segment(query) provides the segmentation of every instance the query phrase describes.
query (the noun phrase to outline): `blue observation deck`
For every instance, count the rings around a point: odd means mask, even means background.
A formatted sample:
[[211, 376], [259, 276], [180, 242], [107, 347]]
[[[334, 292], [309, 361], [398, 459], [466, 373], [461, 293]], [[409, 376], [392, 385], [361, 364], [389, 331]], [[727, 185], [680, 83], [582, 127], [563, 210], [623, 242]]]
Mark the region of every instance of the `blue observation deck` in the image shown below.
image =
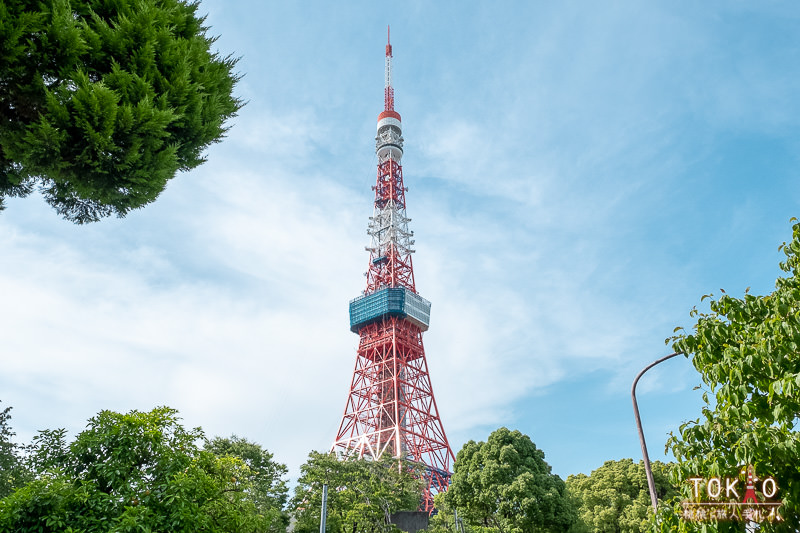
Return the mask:
[[387, 287], [376, 292], [358, 297], [350, 302], [349, 307], [351, 331], [355, 333], [363, 326], [387, 316], [396, 316], [404, 318], [420, 327], [421, 331], [427, 331], [429, 324], [431, 303], [405, 287]]

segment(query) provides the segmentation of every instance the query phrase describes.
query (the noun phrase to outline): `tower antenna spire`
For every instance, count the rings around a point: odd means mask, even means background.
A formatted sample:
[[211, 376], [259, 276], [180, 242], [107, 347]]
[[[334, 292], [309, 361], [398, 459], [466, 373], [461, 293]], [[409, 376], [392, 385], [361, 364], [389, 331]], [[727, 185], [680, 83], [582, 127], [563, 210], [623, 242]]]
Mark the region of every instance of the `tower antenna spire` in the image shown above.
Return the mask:
[[394, 93], [392, 85], [391, 77], [392, 47], [390, 43], [390, 28], [387, 24], [387, 43], [386, 48], [385, 71], [385, 111], [394, 111]]

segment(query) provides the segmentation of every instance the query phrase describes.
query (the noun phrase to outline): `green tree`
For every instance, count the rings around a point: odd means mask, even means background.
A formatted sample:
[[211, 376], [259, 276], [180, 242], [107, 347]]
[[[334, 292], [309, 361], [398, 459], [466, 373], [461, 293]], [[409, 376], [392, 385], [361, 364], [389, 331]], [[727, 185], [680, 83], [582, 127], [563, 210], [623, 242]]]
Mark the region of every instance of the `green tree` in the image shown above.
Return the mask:
[[389, 523], [390, 516], [399, 511], [417, 509], [421, 500], [422, 490], [418, 472], [407, 463], [387, 456], [377, 460], [350, 458], [338, 458], [332, 454], [311, 452], [306, 463], [301, 466], [301, 473], [290, 507], [295, 510], [296, 525], [294, 531], [298, 533], [314, 533], [319, 531], [322, 490], [322, 485], [328, 483], [327, 526], [326, 531], [338, 533], [384, 532], [397, 531], [396, 526]]
[[[581, 523], [579, 527], [573, 528], [575, 532], [582, 530], [597, 533], [636, 533], [649, 531], [648, 519], [652, 512], [648, 486], [643, 462], [634, 463], [632, 459], [624, 459], [617, 461], [607, 461], [589, 475], [581, 474], [569, 476], [566, 481], [569, 492], [575, 498]], [[651, 464], [658, 498], [662, 500], [671, 498], [679, 494], [668, 479], [668, 465], [656, 461]]]
[[12, 440], [15, 435], [9, 424], [11, 407], [7, 407], [4, 409], [0, 410], [0, 499], [11, 493], [14, 489], [22, 485], [27, 480], [28, 475], [20, 456], [20, 446]]
[[161, 407], [147, 413], [133, 411], [127, 414], [104, 411], [88, 421], [88, 427], [69, 444], [64, 444], [63, 431], [50, 432], [34, 444], [33, 455], [41, 459], [38, 464], [43, 468], [34, 480], [0, 501], [0, 531], [49, 533], [69, 531], [80, 532], [202, 531], [211, 532], [270, 531], [269, 518], [259, 514], [247, 492], [251, 489], [249, 468], [240, 458], [219, 457], [208, 451], [199, 450], [195, 443], [204, 436], [200, 429], [185, 430], [173, 409]]
[[[670, 437], [667, 444], [678, 461], [674, 482], [682, 483], [685, 496], [689, 496], [688, 478], [693, 476], [710, 477], [736, 474], [743, 465], [752, 464], [762, 476], [771, 475], [777, 480], [783, 502], [783, 523], [762, 525], [762, 531], [796, 531], [800, 526], [800, 434], [796, 429], [800, 412], [800, 226], [795, 219], [792, 241], [781, 246], [787, 258], [779, 266], [786, 275], [778, 278], [773, 292], [763, 296], [751, 295], [747, 289], [742, 299], [723, 293], [718, 299], [708, 296], [710, 312], [702, 313], [695, 308], [690, 315], [698, 319], [691, 333], [681, 332], [670, 340], [674, 349], [686, 355], [700, 374], [704, 387], [701, 417], [681, 425], [679, 434]], [[666, 510], [661, 519], [667, 528], [678, 523], [673, 514]], [[720, 524], [718, 530], [743, 530], [741, 524]], [[691, 524], [681, 523], [680, 528], [692, 530]]]
[[233, 71], [236, 60], [210, 51], [215, 38], [207, 36], [203, 18], [197, 15], [198, 3], [180, 0], [8, 0], [0, 3], [0, 210], [4, 196], [26, 196], [38, 187], [48, 203], [67, 219], [81, 224], [114, 214], [120, 217], [155, 200], [178, 170], [192, 169], [204, 161], [202, 153], [211, 143], [218, 142], [226, 130], [224, 124], [243, 104], [231, 94], [238, 77]]
[[271, 517], [271, 522], [275, 531], [282, 531], [286, 529], [289, 521], [288, 514], [283, 510], [287, 502], [288, 496], [288, 488], [284, 478], [288, 471], [285, 465], [274, 461], [273, 455], [259, 445], [234, 435], [228, 438], [216, 437], [205, 442], [204, 449], [211, 452], [220, 457], [236, 457], [242, 460], [249, 469], [248, 481], [250, 488], [246, 494], [252, 501], [260, 514]]
[[486, 442], [468, 441], [457, 454], [450, 486], [442, 498], [450, 509], [456, 509], [466, 525], [477, 531], [512, 533], [539, 531], [566, 532], [577, 519], [577, 514], [568, 494], [563, 480], [551, 472], [551, 468], [545, 460], [544, 452], [537, 448], [529, 437], [516, 430], [512, 432], [506, 428], [500, 428], [490, 434]]

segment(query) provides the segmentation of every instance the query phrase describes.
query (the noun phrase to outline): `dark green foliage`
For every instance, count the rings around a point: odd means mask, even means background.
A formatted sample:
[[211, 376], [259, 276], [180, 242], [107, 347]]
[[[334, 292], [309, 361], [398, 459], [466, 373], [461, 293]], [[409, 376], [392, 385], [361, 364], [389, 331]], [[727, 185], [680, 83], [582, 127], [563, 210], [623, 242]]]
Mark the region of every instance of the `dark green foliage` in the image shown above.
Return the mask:
[[11, 492], [14, 484], [12, 474], [17, 464], [16, 447], [12, 440], [14, 433], [9, 426], [10, 412], [11, 408], [8, 407], [0, 411], [0, 497], [4, 497]]
[[[653, 513], [643, 461], [635, 464], [632, 459], [623, 459], [618, 461], [607, 461], [599, 468], [593, 471], [590, 476], [583, 474], [569, 476], [566, 482], [568, 490], [575, 500], [578, 510], [580, 521], [572, 531], [576, 533], [583, 531], [595, 533], [645, 533], [651, 529], [647, 519]], [[670, 483], [668, 477], [668, 465], [656, 461], [651, 464], [658, 498], [662, 500], [671, 498], [677, 495], [677, 491]]]
[[22, 485], [28, 480], [28, 475], [19, 454], [20, 448], [12, 439], [15, 434], [9, 425], [11, 407], [7, 407], [0, 411], [0, 499], [11, 493], [14, 489]]
[[55, 430], [41, 430], [33, 439], [33, 443], [27, 447], [27, 451], [26, 462], [31, 472], [40, 474], [58, 469], [68, 461], [68, 446], [66, 442], [66, 429], [57, 429]]
[[551, 468], [544, 459], [544, 452], [537, 448], [528, 436], [516, 431], [500, 428], [492, 433], [485, 442], [468, 441], [457, 454], [450, 487], [444, 495], [437, 498], [437, 502], [441, 499], [449, 509], [456, 509], [470, 531], [517, 533], [537, 531], [566, 532], [577, 519], [577, 513], [568, 495], [564, 481], [558, 476], [551, 473]]
[[[734, 476], [744, 464], [753, 464], [761, 476], [772, 475], [777, 480], [785, 521], [781, 524], [762, 524], [761, 531], [796, 531], [800, 526], [800, 433], [796, 428], [800, 414], [800, 224], [794, 223], [792, 241], [781, 246], [787, 258], [780, 266], [787, 275], [778, 279], [774, 292], [763, 296], [750, 295], [746, 290], [743, 298], [736, 298], [723, 293], [719, 299], [710, 298], [710, 313], [691, 312], [698, 319], [692, 334], [682, 333], [671, 339], [674, 349], [687, 355], [700, 374], [706, 390], [703, 394], [705, 405], [700, 418], [683, 424], [678, 435], [671, 436], [667, 443], [678, 461], [674, 481], [683, 484], [684, 495], [688, 498], [690, 488], [685, 481], [692, 476]], [[678, 522], [669, 510], [664, 510], [665, 527]], [[741, 526], [719, 524], [718, 530], [741, 530]], [[687, 531], [692, 529], [685, 523], [680, 526]]]
[[120, 217], [155, 200], [178, 170], [190, 170], [203, 162], [202, 151], [225, 133], [224, 122], [235, 114], [242, 102], [231, 95], [238, 77], [232, 72], [236, 59], [218, 56], [210, 50], [215, 39], [207, 36], [202, 17], [197, 16], [198, 3], [179, 0], [8, 0], [0, 3], [0, 203], [5, 196], [26, 196], [38, 186], [49, 203], [64, 217], [80, 224], [114, 214]]
[[322, 485], [328, 483], [328, 498], [327, 531], [333, 533], [365, 533], [397, 531], [396, 527], [387, 521], [394, 512], [416, 509], [421, 501], [422, 489], [417, 472], [407, 463], [388, 457], [375, 461], [364, 459], [338, 459], [335, 455], [316, 452], [310, 452], [308, 461], [301, 467], [301, 474], [290, 506], [293, 510], [297, 521], [294, 531], [298, 533], [315, 533], [319, 532], [322, 491]]
[[104, 410], [89, 421], [88, 427], [69, 445], [65, 444], [62, 431], [50, 432], [34, 444], [34, 454], [41, 469], [35, 479], [0, 502], [0, 531], [48, 533], [68, 531], [85, 532], [198, 531], [215, 532], [270, 531], [270, 518], [259, 514], [247, 494], [251, 489], [249, 468], [238, 458], [217, 456], [210, 452], [199, 450], [195, 443], [203, 437], [201, 429], [187, 430], [182, 427], [175, 411], [167, 408], [158, 408], [148, 413], [133, 411], [125, 415]]
[[246, 495], [254, 504], [260, 515], [272, 517], [272, 531], [284, 531], [289, 524], [289, 517], [283, 510], [288, 498], [288, 488], [284, 478], [288, 471], [286, 465], [273, 461], [273, 455], [259, 445], [234, 435], [229, 438], [216, 437], [206, 442], [204, 448], [220, 457], [235, 457], [241, 459], [249, 469], [248, 481], [250, 488]]

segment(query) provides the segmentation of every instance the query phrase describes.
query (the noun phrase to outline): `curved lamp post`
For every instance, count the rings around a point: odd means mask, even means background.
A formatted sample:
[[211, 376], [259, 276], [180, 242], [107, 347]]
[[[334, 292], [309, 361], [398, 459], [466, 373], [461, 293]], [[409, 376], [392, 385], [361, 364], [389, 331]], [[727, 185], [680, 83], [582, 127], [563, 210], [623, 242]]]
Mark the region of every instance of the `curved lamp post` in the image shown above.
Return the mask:
[[652, 471], [643, 431], [637, 402], [635, 393], [637, 384], [639, 380], [646, 371], [658, 364], [680, 354], [680, 352], [674, 352], [651, 363], [638, 373], [633, 382], [631, 392], [634, 412], [641, 446], [642, 450], [648, 485], [651, 501], [654, 511], [657, 512], [657, 498]]

